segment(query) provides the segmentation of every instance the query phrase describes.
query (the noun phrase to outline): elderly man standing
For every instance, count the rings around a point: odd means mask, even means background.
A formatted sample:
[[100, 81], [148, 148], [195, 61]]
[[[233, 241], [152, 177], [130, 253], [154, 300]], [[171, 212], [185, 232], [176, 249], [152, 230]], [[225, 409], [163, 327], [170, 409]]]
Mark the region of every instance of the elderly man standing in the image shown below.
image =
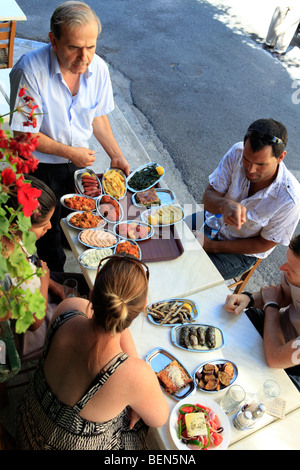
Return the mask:
[[288, 137], [286, 129], [284, 125], [272, 119], [260, 119], [251, 124], [244, 138], [244, 142], [236, 143], [226, 154], [222, 159], [218, 167], [209, 177], [209, 184], [203, 196], [204, 209], [215, 214], [222, 214], [222, 223], [218, 238], [212, 240], [204, 235], [204, 248], [215, 265], [225, 279], [231, 279], [239, 275], [248, 269], [256, 262], [257, 258], [265, 259], [278, 243], [288, 246], [298, 222], [300, 214], [300, 185], [298, 181], [286, 167], [283, 161], [286, 155], [285, 149]]
[[[40, 162], [34, 175], [45, 182], [55, 192], [58, 202], [52, 221], [52, 228], [37, 247], [39, 256], [46, 261], [51, 270], [62, 271], [65, 260], [65, 256], [61, 243], [60, 219], [61, 215], [60, 198], [63, 194], [74, 192], [74, 173], [77, 168], [92, 166], [96, 159], [94, 151], [89, 148], [89, 140], [93, 133], [111, 159], [111, 166], [118, 167], [129, 173], [129, 166], [113, 135], [107, 115], [114, 109], [113, 94], [108, 69], [104, 61], [95, 54], [98, 37], [101, 31], [101, 24], [95, 12], [84, 2], [68, 1], [58, 6], [52, 16], [50, 24], [52, 30], [49, 34], [50, 44], [24, 55], [13, 68], [10, 75], [11, 85], [11, 104], [13, 108], [20, 89], [25, 86], [29, 95], [33, 97], [38, 107], [35, 111], [36, 127], [29, 130], [39, 136], [36, 155]], [[11, 128], [17, 136], [24, 131], [22, 113], [14, 113], [11, 122]]]

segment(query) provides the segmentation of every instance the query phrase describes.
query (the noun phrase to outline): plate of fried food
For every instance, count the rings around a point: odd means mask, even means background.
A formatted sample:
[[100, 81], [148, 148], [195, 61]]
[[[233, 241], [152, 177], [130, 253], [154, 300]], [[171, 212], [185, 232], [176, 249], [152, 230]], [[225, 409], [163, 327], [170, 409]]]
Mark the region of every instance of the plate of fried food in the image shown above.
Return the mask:
[[63, 206], [68, 209], [74, 211], [78, 212], [91, 211], [95, 211], [96, 209], [96, 202], [94, 198], [87, 196], [81, 195], [74, 193], [72, 194], [67, 194], [61, 197], [60, 201]]
[[160, 326], [173, 326], [188, 323], [194, 322], [197, 317], [198, 317], [199, 313], [197, 304], [193, 301], [189, 299], [183, 298], [174, 298], [155, 302], [151, 304], [146, 307], [146, 312], [148, 316], [148, 319], [150, 322]]
[[190, 395], [195, 389], [195, 383], [189, 371], [185, 367], [177, 358], [167, 351], [161, 348], [156, 348], [147, 354], [146, 361], [152, 368], [156, 374], [157, 377], [163, 390], [175, 399], [180, 400]]
[[80, 232], [78, 236], [78, 240], [84, 245], [90, 248], [114, 248], [118, 241], [118, 237], [111, 231], [107, 229], [100, 229], [87, 229]]
[[102, 177], [102, 186], [104, 191], [107, 195], [111, 196], [117, 200], [120, 200], [124, 198], [127, 192], [127, 182], [125, 173], [121, 169], [115, 168], [108, 168], [104, 173]]
[[232, 385], [236, 379], [238, 375], [238, 370], [236, 365], [232, 362], [226, 359], [218, 359], [210, 361], [201, 364], [197, 369], [194, 374], [194, 380], [197, 386], [197, 389], [210, 393], [214, 393], [222, 391]]
[[98, 177], [94, 171], [85, 167], [84, 169], [80, 169], [75, 171], [74, 176], [75, 186], [78, 193], [83, 195], [88, 196], [95, 198], [102, 194], [102, 189], [100, 181]]
[[122, 240], [120, 241], [119, 241], [115, 248], [115, 254], [127, 255], [132, 256], [140, 260], [141, 260], [142, 256], [141, 250], [137, 243], [135, 241], [131, 240]]
[[85, 211], [83, 212], [74, 212], [69, 214], [66, 219], [67, 222], [70, 227], [77, 229], [97, 228], [104, 227], [106, 224], [106, 220], [105, 220], [99, 215], [95, 214], [90, 211]]
[[184, 213], [182, 208], [177, 205], [172, 204], [170, 205], [164, 205], [157, 207], [152, 207], [144, 211], [141, 215], [142, 221], [146, 222], [155, 227], [160, 227], [169, 226], [181, 222], [184, 218]]
[[103, 195], [98, 198], [96, 202], [98, 214], [106, 220], [107, 222], [114, 223], [121, 221], [123, 217], [123, 210], [120, 204], [116, 199], [111, 196], [107, 195]]

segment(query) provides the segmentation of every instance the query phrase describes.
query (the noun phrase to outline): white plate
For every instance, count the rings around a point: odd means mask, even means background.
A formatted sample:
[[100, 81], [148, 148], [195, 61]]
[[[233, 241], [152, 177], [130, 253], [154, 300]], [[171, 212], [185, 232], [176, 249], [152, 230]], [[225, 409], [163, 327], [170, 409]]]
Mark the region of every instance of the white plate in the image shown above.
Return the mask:
[[[105, 229], [101, 229], [95, 228], [97, 229], [87, 229], [83, 230], [79, 233], [78, 238], [79, 242], [85, 246], [89, 247], [90, 248], [102, 249], [103, 248], [114, 248], [118, 242], [118, 238], [111, 230]], [[98, 247], [93, 245], [89, 245], [85, 243], [81, 240], [81, 234], [86, 230], [100, 230], [106, 232], [108, 232], [116, 238], [116, 243], [112, 244], [114, 245], [103, 247]]]
[[143, 221], [148, 223], [148, 219], [150, 215], [152, 215], [158, 210], [161, 208], [170, 206], [174, 206], [180, 209], [182, 214], [181, 218], [173, 222], [171, 222], [164, 224], [160, 223], [156, 224], [150, 224], [154, 227], [161, 227], [170, 226], [180, 222], [184, 219], [184, 214], [183, 210], [180, 206], [172, 204], [165, 204], [163, 205], [157, 206], [153, 206], [149, 209], [146, 209], [143, 213], [142, 211], [141, 217]]
[[[109, 256], [113, 254], [113, 250], [110, 248], [92, 248], [84, 251], [78, 258], [78, 262], [84, 267], [88, 269], [97, 269], [100, 261], [101, 261], [101, 259], [107, 256]], [[96, 252], [99, 257], [99, 260], [97, 264], [98, 265], [92, 266], [88, 265], [85, 261], [86, 256], [90, 253]]]
[[[78, 227], [72, 224], [70, 220], [74, 215], [78, 214], [82, 214], [85, 212], [83, 211], [79, 211], [77, 212], [71, 212], [66, 218], [67, 224], [71, 227], [78, 230], [84, 230], [84, 228], [82, 227]], [[106, 224], [107, 222], [102, 217], [97, 214], [93, 213], [93, 215], [98, 215], [96, 216], [101, 217], [101, 219], [97, 227], [90, 227], [93, 228], [103, 228]], [[101, 221], [102, 219], [102, 223]]]
[[96, 204], [95, 199], [89, 196], [82, 195], [82, 194], [73, 193], [71, 194], [67, 194], [61, 197], [60, 201], [63, 206], [69, 210], [79, 212], [84, 212], [85, 210], [80, 211], [75, 209], [70, 208], [65, 202], [65, 199], [75, 197], [75, 196], [81, 198], [87, 198], [93, 200], [95, 203], [95, 209], [93, 209], [93, 213], [96, 209]]
[[[106, 194], [98, 197], [96, 201], [97, 213], [105, 220], [109, 223], [114, 224], [122, 221], [124, 214], [123, 209], [118, 200], [107, 194]], [[119, 210], [119, 217], [117, 221], [113, 221], [107, 217], [105, 217], [101, 214], [100, 209], [101, 205], [102, 205], [101, 201], [103, 197], [104, 197], [107, 196], [109, 197], [117, 203]], [[104, 203], [102, 204], [106, 204], [110, 205], [110, 203]]]
[[164, 176], [165, 172], [161, 175], [157, 175], [157, 179], [155, 182], [144, 188], [135, 189], [131, 187], [130, 182], [133, 176], [137, 173], [144, 170], [144, 169], [154, 167], [154, 168], [162, 166], [156, 163], [152, 162], [151, 163], [147, 163], [141, 166], [132, 172], [127, 178], [127, 188], [133, 193], [147, 190], [156, 185]]
[[[137, 242], [142, 241], [148, 239], [152, 237], [154, 233], [154, 229], [147, 223], [140, 221], [132, 220], [129, 220], [125, 221], [121, 221], [121, 222], [114, 225], [113, 230], [116, 235], [121, 238], [125, 240], [132, 240]], [[134, 239], [127, 237], [124, 236], [118, 233], [118, 229], [120, 225], [125, 224], [132, 224], [130, 223], [135, 223], [139, 225], [148, 227], [150, 229], [147, 236], [144, 238], [140, 238]]]
[[231, 429], [229, 420], [222, 408], [215, 402], [209, 398], [204, 396], [197, 392], [192, 396], [190, 396], [182, 400], [175, 405], [171, 412], [169, 420], [169, 427], [171, 436], [175, 446], [180, 450], [190, 451], [188, 446], [178, 438], [177, 431], [178, 410], [185, 404], [190, 404], [194, 405], [198, 404], [209, 408], [216, 413], [219, 419], [220, 425], [225, 430], [221, 433], [223, 440], [221, 444], [217, 447], [212, 447], [211, 451], [212, 450], [224, 450], [228, 448], [230, 442], [231, 436]]

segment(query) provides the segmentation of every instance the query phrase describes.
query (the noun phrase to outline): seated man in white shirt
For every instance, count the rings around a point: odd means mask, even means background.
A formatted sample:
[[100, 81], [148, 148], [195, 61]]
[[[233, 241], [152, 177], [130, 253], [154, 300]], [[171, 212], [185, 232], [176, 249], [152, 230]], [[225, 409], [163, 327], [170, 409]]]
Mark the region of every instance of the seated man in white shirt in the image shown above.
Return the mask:
[[300, 235], [296, 235], [291, 241], [286, 256], [286, 262], [280, 268], [281, 272], [281, 283], [275, 287], [274, 285], [263, 287], [260, 292], [253, 293], [246, 293], [229, 295], [226, 300], [225, 305], [226, 310], [235, 314], [240, 314], [245, 308], [248, 316], [257, 329], [263, 337], [265, 355], [267, 363], [270, 367], [284, 369], [300, 391]]
[[[53, 227], [37, 246], [39, 256], [46, 261], [52, 271], [62, 271], [65, 257], [61, 244], [61, 232], [60, 228], [61, 208], [60, 199], [63, 194], [74, 192], [74, 173], [76, 169], [93, 165], [96, 159], [94, 151], [89, 148], [89, 140], [93, 133], [111, 159], [111, 166], [119, 167], [129, 174], [129, 166], [113, 135], [107, 115], [114, 109], [113, 94], [108, 69], [104, 61], [95, 54], [98, 36], [101, 31], [101, 23], [92, 9], [83, 2], [70, 1], [62, 4], [57, 7], [51, 18], [49, 38], [51, 43], [23, 56], [13, 68], [10, 75], [11, 83], [11, 105], [13, 110], [20, 89], [25, 86], [28, 94], [32, 96], [38, 108], [33, 111], [37, 127], [30, 128], [30, 132], [38, 135], [38, 147], [34, 155], [40, 162], [34, 175], [46, 183], [55, 193], [58, 204], [51, 222]], [[14, 113], [11, 122], [11, 128], [17, 136], [25, 131], [22, 113]]]
[[283, 161], [287, 153], [285, 149], [288, 137], [286, 129], [284, 125], [272, 119], [260, 119], [251, 124], [246, 134], [243, 142], [236, 143], [226, 154], [222, 159], [218, 167], [209, 177], [209, 185], [205, 191], [203, 198], [204, 209], [215, 214], [222, 214], [221, 221], [221, 228], [217, 239], [212, 240], [204, 236], [204, 248], [215, 265], [225, 279], [231, 279], [246, 271], [256, 262], [257, 258], [265, 259], [278, 244], [288, 246], [299, 220], [300, 210], [300, 185], [298, 181], [286, 167]]

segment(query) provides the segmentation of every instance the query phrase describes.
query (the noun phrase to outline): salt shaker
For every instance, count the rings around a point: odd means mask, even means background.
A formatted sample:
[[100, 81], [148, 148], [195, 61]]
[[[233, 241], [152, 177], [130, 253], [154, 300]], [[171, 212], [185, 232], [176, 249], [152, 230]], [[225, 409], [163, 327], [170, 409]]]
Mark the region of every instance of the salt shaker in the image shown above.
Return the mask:
[[256, 420], [261, 419], [264, 414], [266, 410], [266, 408], [264, 404], [259, 404], [257, 408], [256, 408], [252, 414], [254, 420]]
[[252, 413], [249, 411], [239, 411], [235, 417], [233, 423], [236, 428], [240, 430], [245, 430], [251, 428], [253, 425], [252, 417]]

